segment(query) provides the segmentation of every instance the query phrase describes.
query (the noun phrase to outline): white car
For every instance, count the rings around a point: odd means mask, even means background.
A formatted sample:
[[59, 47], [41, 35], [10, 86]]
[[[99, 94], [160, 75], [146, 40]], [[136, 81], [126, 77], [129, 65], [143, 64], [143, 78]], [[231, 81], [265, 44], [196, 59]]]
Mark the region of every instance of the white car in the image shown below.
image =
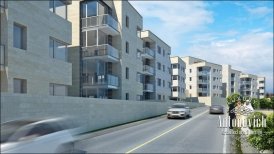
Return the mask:
[[173, 104], [171, 108], [169, 108], [169, 110], [167, 112], [167, 116], [168, 120], [170, 118], [182, 118], [191, 117], [191, 113], [190, 109], [186, 104], [182, 103], [175, 103], [177, 104]]
[[54, 118], [55, 119], [39, 120], [21, 120], [13, 121], [1, 124], [1, 153], [65, 153], [72, 152], [74, 147], [73, 142], [74, 142], [74, 138], [71, 133], [71, 129], [69, 129], [62, 119]]

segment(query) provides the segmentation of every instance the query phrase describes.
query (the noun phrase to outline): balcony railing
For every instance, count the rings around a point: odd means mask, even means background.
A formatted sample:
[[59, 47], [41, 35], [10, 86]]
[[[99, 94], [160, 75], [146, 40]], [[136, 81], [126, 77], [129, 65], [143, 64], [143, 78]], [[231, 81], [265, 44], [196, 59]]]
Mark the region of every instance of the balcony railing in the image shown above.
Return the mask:
[[0, 63], [1, 67], [5, 65], [5, 46], [4, 45], [0, 45]]
[[198, 83], [209, 83], [209, 80], [198, 80]]
[[82, 28], [88, 28], [93, 27], [106, 26], [106, 25], [111, 27], [117, 31], [118, 31], [118, 23], [111, 15], [105, 14], [103, 15], [95, 16], [84, 18], [82, 18]]
[[117, 76], [109, 74], [104, 74], [106, 75], [89, 76], [84, 78], [83, 81], [83, 85], [86, 86], [96, 86], [105, 85], [117, 87], [119, 86], [119, 81]]
[[85, 58], [90, 57], [105, 56], [109, 56], [118, 60], [119, 58], [119, 54], [118, 50], [111, 46], [112, 45], [105, 44], [103, 45], [87, 47], [83, 47], [83, 52], [82, 57]]
[[241, 81], [240, 83], [242, 84], [251, 85], [251, 81]]
[[154, 89], [154, 88], [153, 84], [144, 84], [144, 90], [147, 91], [153, 91]]
[[210, 73], [207, 71], [198, 71], [198, 75], [204, 75], [208, 76]]
[[143, 48], [142, 56], [143, 55], [147, 55], [152, 57], [153, 58], [155, 54], [155, 53], [156, 52], [151, 49], [147, 47]]
[[150, 74], [154, 74], [154, 68], [150, 66], [146, 65], [143, 66], [143, 71]]
[[210, 89], [204, 88], [199, 88], [199, 92], [208, 92], [209, 90]]

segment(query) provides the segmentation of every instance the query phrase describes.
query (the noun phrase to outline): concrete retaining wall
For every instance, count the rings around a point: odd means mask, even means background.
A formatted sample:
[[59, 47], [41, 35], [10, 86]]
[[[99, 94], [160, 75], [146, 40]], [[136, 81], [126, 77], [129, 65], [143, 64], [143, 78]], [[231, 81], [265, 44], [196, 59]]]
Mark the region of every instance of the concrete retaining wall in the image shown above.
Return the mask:
[[[160, 115], [165, 113], [170, 105], [176, 102], [156, 102], [134, 101], [117, 100], [99, 99], [88, 98], [70, 97], [48, 96], [36, 96], [16, 94], [11, 94], [1, 93], [1, 123], [12, 120], [23, 118], [32, 118], [49, 117], [72, 116], [75, 124], [80, 125], [84, 127], [82, 131], [90, 131], [94, 130], [113, 126]], [[199, 103], [193, 103], [192, 108], [200, 105]]]

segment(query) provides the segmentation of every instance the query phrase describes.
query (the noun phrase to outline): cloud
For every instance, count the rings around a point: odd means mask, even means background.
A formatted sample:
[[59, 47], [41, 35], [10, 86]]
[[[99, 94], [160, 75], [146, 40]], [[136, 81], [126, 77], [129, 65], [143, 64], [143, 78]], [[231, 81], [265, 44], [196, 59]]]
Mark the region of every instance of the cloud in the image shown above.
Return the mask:
[[246, 8], [248, 12], [252, 15], [257, 15], [255, 16], [263, 17], [273, 12], [273, 10], [267, 7], [263, 7], [249, 8], [248, 7]]
[[234, 38], [226, 39], [227, 40], [218, 39], [210, 40], [206, 42], [200, 43], [193, 45], [189, 48], [187, 53], [191, 53], [192, 56], [201, 58], [211, 62], [222, 64], [230, 64], [234, 68], [244, 72], [258, 75], [262, 76], [266, 76], [267, 80], [267, 90], [270, 92], [273, 88], [273, 76], [272, 72], [273, 68], [273, 32], [265, 32], [257, 30], [251, 30], [250, 32], [239, 37], [238, 39]]
[[[211, 11], [207, 10], [207, 4], [201, 1], [187, 1], [183, 2], [175, 1], [130, 1], [131, 4], [139, 11], [141, 15], [146, 15], [143, 17], [147, 19], [145, 25], [149, 25], [144, 28], [148, 28], [157, 35], [161, 37], [165, 41], [170, 44], [175, 49], [181, 41], [177, 38], [180, 38], [186, 33], [198, 30], [205, 28], [206, 25], [214, 22], [213, 16]], [[155, 20], [159, 22], [159, 24], [155, 25], [156, 24]]]

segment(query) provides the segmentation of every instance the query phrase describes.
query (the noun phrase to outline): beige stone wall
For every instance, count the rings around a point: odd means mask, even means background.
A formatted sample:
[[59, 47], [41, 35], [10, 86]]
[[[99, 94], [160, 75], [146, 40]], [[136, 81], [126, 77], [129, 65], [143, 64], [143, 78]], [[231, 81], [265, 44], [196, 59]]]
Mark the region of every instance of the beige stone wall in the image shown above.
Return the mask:
[[[5, 85], [7, 81], [7, 86], [3, 87], [3, 90], [13, 94], [13, 78], [27, 79], [27, 94], [49, 95], [49, 83], [53, 83], [67, 85], [71, 85], [72, 81], [71, 76], [72, 72], [70, 63], [55, 59], [49, 58], [49, 38], [52, 37], [61, 41], [67, 44], [71, 44], [71, 23], [55, 14], [49, 11], [49, 5], [48, 1], [8, 1], [7, 24], [5, 29], [7, 29], [7, 37], [5, 41], [7, 46], [7, 50], [6, 55], [7, 61], [5, 73], [1, 73], [1, 75], [8, 80], [4, 80]], [[18, 49], [13, 47], [13, 27], [14, 23], [20, 24], [27, 27], [27, 50]]]

